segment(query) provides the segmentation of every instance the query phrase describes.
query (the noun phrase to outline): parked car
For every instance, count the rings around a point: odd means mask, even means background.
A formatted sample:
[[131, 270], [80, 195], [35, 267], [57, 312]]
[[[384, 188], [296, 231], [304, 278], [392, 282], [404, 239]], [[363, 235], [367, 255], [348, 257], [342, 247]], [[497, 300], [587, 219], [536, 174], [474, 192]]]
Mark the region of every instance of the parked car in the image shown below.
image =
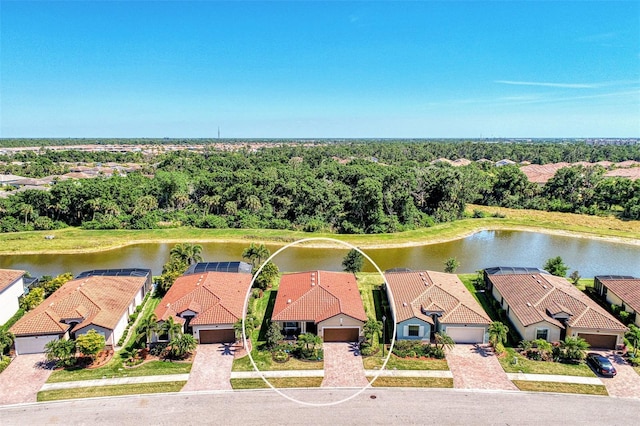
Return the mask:
[[612, 364], [609, 359], [597, 353], [588, 353], [587, 358], [587, 362], [590, 367], [598, 374], [611, 377], [616, 376], [617, 372], [615, 368]]

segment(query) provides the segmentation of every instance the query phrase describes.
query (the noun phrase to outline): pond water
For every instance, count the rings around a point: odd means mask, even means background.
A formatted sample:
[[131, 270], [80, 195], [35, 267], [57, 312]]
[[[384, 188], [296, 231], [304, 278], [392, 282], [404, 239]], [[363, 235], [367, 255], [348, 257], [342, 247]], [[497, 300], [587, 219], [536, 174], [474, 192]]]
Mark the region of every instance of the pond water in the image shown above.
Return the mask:
[[[482, 231], [466, 238], [448, 242], [414, 247], [371, 249], [364, 250], [382, 270], [397, 267], [443, 271], [446, 258], [455, 257], [461, 262], [457, 273], [471, 273], [484, 268], [496, 266], [518, 266], [541, 267], [549, 257], [561, 256], [570, 269], [569, 273], [575, 269], [584, 277], [613, 274], [640, 276], [640, 246], [588, 239], [518, 231]], [[28, 270], [32, 276], [55, 275], [70, 271], [75, 275], [83, 271], [93, 269], [139, 267], [152, 269], [154, 275], [160, 274], [163, 264], [167, 261], [172, 244], [155, 243], [134, 245], [118, 249], [94, 253], [72, 254], [9, 255], [0, 257], [0, 268]], [[341, 261], [349, 249], [340, 247], [332, 248], [314, 248], [295, 246], [281, 252], [273, 259], [281, 271], [296, 271], [316, 269], [341, 270]], [[220, 261], [241, 260], [241, 253], [248, 243], [203, 243], [203, 258], [207, 261]], [[365, 264], [365, 271], [376, 271], [372, 265]], [[267, 245], [274, 252], [281, 246]]]

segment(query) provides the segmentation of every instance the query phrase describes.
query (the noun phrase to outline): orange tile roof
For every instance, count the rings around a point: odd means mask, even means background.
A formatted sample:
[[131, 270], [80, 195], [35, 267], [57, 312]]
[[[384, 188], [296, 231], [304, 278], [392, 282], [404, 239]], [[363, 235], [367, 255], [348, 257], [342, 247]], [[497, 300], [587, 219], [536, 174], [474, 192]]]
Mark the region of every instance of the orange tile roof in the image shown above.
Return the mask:
[[4, 291], [7, 288], [26, 273], [26, 272], [22, 270], [0, 269], [0, 292]]
[[594, 301], [570, 283], [565, 278], [546, 274], [505, 274], [501, 275], [488, 275], [489, 279], [506, 301], [513, 313], [525, 327], [545, 320], [561, 328], [565, 328], [563, 323], [551, 316], [563, 311], [571, 315], [567, 323], [569, 327], [605, 329], [619, 331], [627, 329]]
[[164, 321], [171, 317], [177, 322], [185, 322], [177, 315], [187, 310], [193, 311], [197, 315], [191, 320], [190, 325], [231, 324], [242, 318], [245, 299], [251, 284], [252, 274], [224, 272], [207, 272], [187, 275], [179, 277], [171, 287], [155, 310], [158, 321]]
[[491, 320], [455, 274], [450, 274], [431, 271], [414, 271], [410, 272], [396, 272], [386, 273], [385, 277], [394, 299], [396, 322], [401, 322], [414, 317], [432, 324], [434, 323], [428, 312], [441, 312], [440, 322], [460, 324], [466, 323], [471, 324], [490, 324]]
[[113, 330], [138, 292], [145, 284], [147, 278], [141, 277], [109, 276], [91, 276], [67, 282], [35, 309], [29, 312], [10, 329], [16, 336], [27, 335], [58, 334], [64, 333], [69, 327], [60, 321], [66, 320], [79, 319], [80, 323], [73, 329], [76, 330], [93, 325]]
[[625, 304], [633, 309], [640, 316], [640, 278], [626, 279], [611, 279], [599, 278], [599, 281], [622, 300]]
[[355, 275], [351, 273], [323, 271], [310, 271], [288, 274], [282, 276], [278, 290], [272, 317], [273, 321], [312, 321], [316, 323], [340, 314], [344, 314], [361, 321], [367, 320]]

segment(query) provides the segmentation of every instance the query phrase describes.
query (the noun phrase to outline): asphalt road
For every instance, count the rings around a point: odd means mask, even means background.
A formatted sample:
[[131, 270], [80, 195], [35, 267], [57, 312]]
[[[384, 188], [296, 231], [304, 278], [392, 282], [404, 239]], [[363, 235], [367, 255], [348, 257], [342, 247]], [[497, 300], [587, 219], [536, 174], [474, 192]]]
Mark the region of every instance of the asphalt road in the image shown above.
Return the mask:
[[[86, 424], [139, 425], [189, 425], [193, 424], [254, 425], [302, 424], [307, 425], [413, 424], [464, 425], [486, 424], [537, 425], [551, 424], [572, 425], [633, 424], [640, 412], [640, 399], [629, 399], [604, 397], [517, 392], [489, 392], [436, 389], [369, 389], [347, 402], [330, 406], [310, 406], [293, 402], [272, 391], [253, 391], [184, 393], [90, 399], [0, 407], [0, 425]], [[349, 391], [326, 389], [288, 391], [287, 394], [301, 400], [316, 403], [335, 401], [354, 393]]]

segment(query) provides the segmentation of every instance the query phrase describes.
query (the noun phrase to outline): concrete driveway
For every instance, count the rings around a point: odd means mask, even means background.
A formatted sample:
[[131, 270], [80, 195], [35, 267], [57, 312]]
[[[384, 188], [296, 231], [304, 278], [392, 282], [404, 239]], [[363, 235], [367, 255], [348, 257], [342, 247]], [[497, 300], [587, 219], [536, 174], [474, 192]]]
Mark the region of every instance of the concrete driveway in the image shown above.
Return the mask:
[[0, 405], [5, 405], [23, 403], [36, 402], [37, 398], [37, 394], [49, 377], [52, 371], [52, 363], [47, 363], [43, 354], [18, 355], [0, 375]]
[[356, 387], [360, 388], [365, 386], [369, 383], [366, 378], [361, 355], [360, 355], [357, 344], [353, 343], [323, 343], [324, 359], [324, 378], [321, 385], [323, 387]]
[[602, 382], [605, 386], [610, 396], [619, 397], [623, 397], [640, 398], [640, 377], [631, 366], [626, 363], [623, 358], [612, 351], [591, 351], [593, 352], [597, 352], [611, 360], [612, 363], [617, 371], [617, 375], [612, 378], [599, 376]]
[[454, 348], [447, 353], [446, 358], [450, 369], [453, 376], [454, 388], [467, 389], [515, 390], [519, 389], [508, 379], [493, 351], [481, 345], [475, 345], [457, 344]]
[[234, 344], [202, 344], [198, 345], [196, 354], [188, 381], [181, 391], [225, 390], [232, 390], [230, 382], [232, 365], [236, 348]]

